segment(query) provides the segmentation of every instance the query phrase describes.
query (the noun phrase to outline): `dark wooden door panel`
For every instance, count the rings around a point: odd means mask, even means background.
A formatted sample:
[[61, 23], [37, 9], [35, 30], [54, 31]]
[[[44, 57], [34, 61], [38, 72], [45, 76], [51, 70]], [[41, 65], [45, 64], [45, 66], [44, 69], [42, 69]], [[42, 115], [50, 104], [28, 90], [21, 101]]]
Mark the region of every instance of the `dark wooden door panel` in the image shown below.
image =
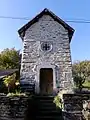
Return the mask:
[[44, 68], [40, 69], [40, 90], [41, 94], [52, 94], [53, 90], [53, 70], [50, 68]]

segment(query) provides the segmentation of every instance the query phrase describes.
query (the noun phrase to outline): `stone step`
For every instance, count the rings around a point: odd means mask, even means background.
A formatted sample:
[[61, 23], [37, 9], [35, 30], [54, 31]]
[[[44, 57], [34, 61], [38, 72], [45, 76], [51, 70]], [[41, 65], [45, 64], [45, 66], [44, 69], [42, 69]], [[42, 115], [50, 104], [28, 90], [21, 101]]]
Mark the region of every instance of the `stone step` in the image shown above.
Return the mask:
[[50, 111], [38, 111], [37, 114], [41, 116], [58, 116], [62, 115], [60, 110], [56, 111], [57, 110], [52, 110]]
[[54, 107], [41, 107], [37, 109], [40, 111], [47, 111], [58, 110]]
[[63, 120], [61, 116], [36, 116], [36, 120], [47, 120], [45, 119], [49, 120], [47, 119], [52, 120]]
[[39, 102], [53, 102], [54, 99], [35, 99]]
[[36, 103], [38, 104], [37, 106], [38, 108], [42, 108], [45, 109], [43, 108], [47, 109], [45, 108], [50, 109], [56, 109], [57, 108], [55, 104], [52, 102], [40, 102], [42, 101]]
[[35, 95], [34, 98], [37, 99], [42, 99], [46, 100], [50, 99], [53, 100], [54, 98], [54, 96], [49, 96], [45, 95], [41, 96], [39, 95]]
[[55, 103], [53, 103], [54, 97], [55, 96], [47, 96], [43, 95], [45, 96], [37, 95], [35, 96], [33, 96], [34, 109], [35, 108], [36, 108], [34, 113], [36, 120], [45, 120], [43, 119], [47, 120], [45, 119], [54, 120], [62, 120], [62, 113], [60, 109], [56, 107]]
[[43, 102], [43, 104], [42, 102], [38, 103], [38, 107], [53, 107], [51, 106], [56, 107], [56, 103], [55, 105], [52, 101], [52, 103], [46, 102], [48, 103]]

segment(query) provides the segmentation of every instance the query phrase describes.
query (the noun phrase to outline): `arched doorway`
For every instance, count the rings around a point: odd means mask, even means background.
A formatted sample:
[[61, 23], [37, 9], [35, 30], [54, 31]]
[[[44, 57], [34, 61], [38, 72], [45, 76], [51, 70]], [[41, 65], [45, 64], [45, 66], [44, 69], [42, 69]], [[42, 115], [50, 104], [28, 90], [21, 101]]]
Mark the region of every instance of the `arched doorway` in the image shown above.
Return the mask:
[[52, 94], [53, 92], [53, 69], [51, 68], [41, 68], [40, 71], [40, 93], [43, 94]]

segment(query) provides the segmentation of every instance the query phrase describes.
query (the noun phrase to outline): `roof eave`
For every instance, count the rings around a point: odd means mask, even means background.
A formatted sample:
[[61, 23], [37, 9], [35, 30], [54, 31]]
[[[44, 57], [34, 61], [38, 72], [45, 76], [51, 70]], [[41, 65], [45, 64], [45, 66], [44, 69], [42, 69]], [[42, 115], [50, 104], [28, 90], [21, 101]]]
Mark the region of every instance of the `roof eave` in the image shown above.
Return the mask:
[[25, 31], [33, 24], [38, 21], [38, 19], [44, 15], [44, 14], [48, 14], [49, 15], [55, 20], [59, 23], [63, 25], [68, 31], [69, 39], [69, 43], [71, 40], [75, 30], [66, 23], [52, 12], [50, 11], [46, 8], [44, 10], [35, 17], [25, 25], [21, 28], [18, 30], [18, 32], [22, 40], [23, 40], [24, 34], [25, 36]]

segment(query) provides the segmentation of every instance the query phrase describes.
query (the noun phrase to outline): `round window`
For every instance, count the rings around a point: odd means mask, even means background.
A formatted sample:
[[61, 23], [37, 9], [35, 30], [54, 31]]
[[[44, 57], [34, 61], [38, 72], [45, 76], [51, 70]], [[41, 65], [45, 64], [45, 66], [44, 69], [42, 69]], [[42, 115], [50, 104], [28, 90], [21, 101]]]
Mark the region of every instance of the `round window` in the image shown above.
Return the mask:
[[52, 48], [52, 44], [49, 42], [43, 42], [41, 45], [41, 49], [44, 51], [50, 51]]

